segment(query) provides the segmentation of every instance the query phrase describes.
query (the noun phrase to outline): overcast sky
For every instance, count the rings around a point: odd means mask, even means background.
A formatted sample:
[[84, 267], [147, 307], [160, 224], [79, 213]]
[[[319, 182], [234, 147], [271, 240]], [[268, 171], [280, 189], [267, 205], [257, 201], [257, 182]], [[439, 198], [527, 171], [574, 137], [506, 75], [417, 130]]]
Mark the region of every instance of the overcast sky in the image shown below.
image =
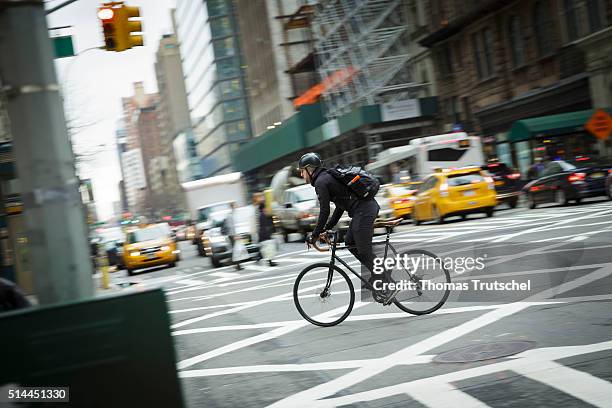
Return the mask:
[[[173, 30], [169, 11], [176, 6], [176, 0], [126, 0], [127, 5], [140, 7], [144, 34], [145, 46], [118, 53], [99, 50], [82, 51], [103, 45], [101, 25], [97, 17], [97, 10], [101, 3], [93, 0], [79, 0], [48, 16], [48, 27], [72, 26], [50, 34], [72, 35], [75, 51], [79, 56], [56, 60], [57, 75], [64, 90], [66, 114], [69, 120], [81, 129], [74, 141], [75, 153], [88, 155], [88, 161], [81, 166], [81, 177], [92, 177], [99, 218], [103, 220], [112, 216], [112, 203], [119, 200], [118, 184], [121, 174], [115, 142], [116, 123], [121, 116], [121, 97], [133, 95], [133, 82], [143, 81], [146, 92], [157, 92], [154, 67], [155, 55], [160, 37]], [[50, 0], [45, 3], [48, 10], [66, 0]]]

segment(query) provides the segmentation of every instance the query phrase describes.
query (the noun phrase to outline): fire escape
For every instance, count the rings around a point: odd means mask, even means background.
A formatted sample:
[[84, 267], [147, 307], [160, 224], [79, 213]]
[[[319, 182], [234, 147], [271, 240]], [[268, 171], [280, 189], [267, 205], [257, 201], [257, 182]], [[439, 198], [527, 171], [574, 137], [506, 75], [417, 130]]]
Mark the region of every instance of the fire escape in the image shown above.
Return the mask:
[[318, 73], [323, 80], [327, 79], [323, 95], [326, 106], [326, 115], [330, 119], [340, 116], [359, 106], [388, 102], [406, 98], [425, 85], [414, 82], [413, 69], [409, 62], [406, 9], [405, 0], [327, 0], [319, 2], [312, 23], [312, 29], [316, 40], [315, 44]]

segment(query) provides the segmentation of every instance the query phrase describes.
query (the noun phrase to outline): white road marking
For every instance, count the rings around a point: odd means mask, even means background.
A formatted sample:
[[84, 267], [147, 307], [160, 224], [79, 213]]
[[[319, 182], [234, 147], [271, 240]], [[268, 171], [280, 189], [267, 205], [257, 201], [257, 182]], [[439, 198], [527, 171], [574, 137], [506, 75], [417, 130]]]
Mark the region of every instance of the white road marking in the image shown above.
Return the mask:
[[[396, 352], [376, 360], [370, 364], [327, 382], [295, 394], [274, 403], [269, 407], [293, 407], [299, 405], [318, 406], [322, 399], [326, 398], [325, 405], [330, 402], [329, 397], [381, 373], [393, 367], [397, 361], [401, 361], [429, 351], [467, 334], [519, 312], [531, 306], [529, 302], [518, 302], [505, 305], [458, 326], [445, 330]], [[562, 293], [601, 278], [612, 273], [612, 266], [598, 270], [587, 275], [532, 296], [527, 300], [537, 300], [553, 294]]]
[[610, 407], [612, 403], [612, 384], [604, 380], [591, 375], [591, 374], [568, 367], [552, 361], [540, 361], [537, 366], [537, 370], [523, 366], [515, 367], [513, 371], [557, 389], [589, 404], [599, 407]]
[[[490, 242], [503, 242], [515, 237], [541, 231], [544, 230], [548, 230], [551, 226], [539, 226], [540, 227], [529, 228], [525, 230], [510, 234], [507, 234], [494, 239]], [[602, 211], [597, 214], [589, 213], [583, 216], [566, 219], [555, 223], [552, 226], [559, 226], [565, 224], [573, 223], [580, 220], [589, 218], [590, 219], [611, 214], [612, 210]]]
[[[268, 332], [245, 339], [220, 347], [209, 352], [198, 355], [181, 361], [177, 364], [177, 368], [180, 370], [221, 355], [225, 354], [259, 343], [276, 338], [310, 324], [305, 320], [277, 328]], [[346, 305], [332, 310], [313, 317], [316, 319], [323, 319], [327, 317], [332, 317], [346, 310]], [[354, 307], [366, 306], [357, 302]]]
[[[368, 360], [350, 360], [348, 361], [335, 361], [316, 363], [292, 364], [261, 365], [229, 367], [210, 369], [190, 370], [186, 370], [179, 372], [179, 376], [183, 378], [206, 377], [224, 375], [241, 374], [271, 372], [295, 372], [312, 371], [335, 370], [342, 369], [359, 368], [367, 364]], [[423, 355], [415, 357], [412, 361], [399, 362], [403, 365], [425, 364], [430, 363], [434, 356], [430, 355]]]
[[[415, 389], [427, 388], [433, 385], [442, 383], [447, 384], [509, 370], [515, 371], [520, 370], [534, 372], [539, 370], [540, 364], [554, 360], [612, 349], [612, 341], [586, 345], [544, 348], [529, 350], [514, 356], [512, 360], [495, 363], [425, 378], [377, 389], [344, 396], [315, 401], [307, 406], [312, 407], [332, 407], [348, 405], [378, 399], [383, 395], [387, 397], [408, 393]], [[610, 406], [612, 399], [608, 393], [608, 401], [606, 406]]]
[[229, 272], [213, 272], [215, 273], [211, 273], [208, 275], [212, 276], [224, 278], [232, 278], [240, 276], [240, 274], [239, 273]]
[[[437, 383], [424, 387], [411, 387], [407, 394], [427, 407], [434, 408], [446, 408], [454, 406], [464, 408], [488, 408], [488, 405], [464, 392], [457, 389], [454, 385], [447, 383]], [[385, 397], [384, 393], [381, 398]]]
[[188, 279], [183, 279], [185, 280], [181, 280], [177, 281], [171, 283], [174, 283], [189, 286], [197, 285], [201, 285], [206, 283], [205, 281]]

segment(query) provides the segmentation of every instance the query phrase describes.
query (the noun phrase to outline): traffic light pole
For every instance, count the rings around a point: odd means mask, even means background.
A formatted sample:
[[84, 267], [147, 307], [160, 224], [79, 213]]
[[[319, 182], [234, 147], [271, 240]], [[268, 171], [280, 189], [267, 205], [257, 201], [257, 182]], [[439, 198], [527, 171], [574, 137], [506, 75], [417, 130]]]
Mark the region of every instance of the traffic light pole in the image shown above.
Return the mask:
[[67, 131], [62, 103], [53, 62], [53, 53], [48, 33], [43, 1], [10, 1], [0, 0], [0, 72], [5, 86], [18, 178], [21, 190], [28, 241], [29, 257], [39, 303], [44, 304], [82, 299], [93, 296], [92, 269], [85, 217], [78, 189], [78, 180], [75, 174], [74, 159]]

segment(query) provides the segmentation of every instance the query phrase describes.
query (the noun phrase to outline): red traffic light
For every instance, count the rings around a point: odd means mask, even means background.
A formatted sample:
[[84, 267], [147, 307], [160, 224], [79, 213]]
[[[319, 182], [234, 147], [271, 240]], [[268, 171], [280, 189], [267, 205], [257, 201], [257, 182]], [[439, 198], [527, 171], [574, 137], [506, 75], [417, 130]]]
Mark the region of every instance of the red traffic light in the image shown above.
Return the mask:
[[109, 20], [113, 19], [115, 13], [114, 12], [112, 8], [100, 8], [98, 12], [98, 18], [102, 20]]

